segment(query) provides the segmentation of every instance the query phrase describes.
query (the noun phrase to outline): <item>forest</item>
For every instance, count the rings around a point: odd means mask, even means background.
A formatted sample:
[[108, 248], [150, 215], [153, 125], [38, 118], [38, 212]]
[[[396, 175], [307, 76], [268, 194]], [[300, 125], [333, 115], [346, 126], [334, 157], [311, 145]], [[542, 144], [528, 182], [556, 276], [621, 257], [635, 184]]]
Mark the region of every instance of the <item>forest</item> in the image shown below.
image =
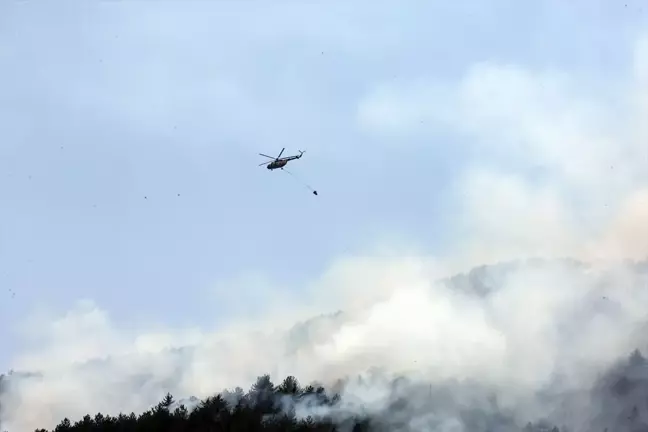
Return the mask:
[[[11, 372], [0, 376], [0, 432], [118, 431], [123, 432], [305, 431], [454, 432], [648, 432], [648, 361], [645, 357], [647, 327], [642, 324], [633, 342], [618, 347], [621, 351], [603, 356], [607, 366], [596, 367], [585, 383], [567, 387], [565, 376], [558, 375], [533, 386], [524, 400], [502, 382], [482, 380], [475, 374], [442, 379], [432, 370], [429, 380], [409, 374], [396, 376], [379, 369], [364, 370], [361, 376], [342, 376], [336, 381], [302, 382], [295, 376], [261, 375], [254, 382], [240, 383], [243, 387], [224, 390], [215, 387], [211, 396], [200, 399], [189, 394], [179, 394], [175, 378], [183, 375], [182, 370], [162, 384], [157, 380], [152, 392], [148, 375], [135, 384], [110, 388], [118, 395], [146, 395], [147, 403], [132, 407], [103, 413], [105, 405], [93, 411], [75, 410], [74, 418], [58, 418], [66, 410], [53, 409], [45, 414], [18, 411], [31, 408], [21, 402], [21, 389], [37, 384], [43, 379], [38, 371]], [[481, 299], [503, 286], [508, 272], [516, 270], [513, 264], [482, 268], [442, 281], [448, 290], [458, 290]], [[350, 318], [345, 313], [339, 312], [296, 324], [279, 342], [289, 354], [335, 331]], [[599, 313], [602, 306], [611, 318], [617, 310], [611, 302], [595, 294], [578, 308]], [[639, 276], [628, 285], [645, 287], [646, 263], [633, 265], [630, 273]], [[562, 345], [555, 345], [562, 350], [550, 357], [556, 362], [573, 361]], [[574, 280], [580, 281], [580, 263], [566, 263], [565, 270], [573, 269]], [[18, 417], [30, 419], [29, 427], [18, 430], [12, 420]], [[105, 388], [89, 389], [83, 393], [108, 395]], [[570, 343], [578, 345], [578, 339], [567, 336]], [[124, 377], [109, 375], [117, 382], [122, 382]], [[599, 279], [607, 283], [616, 279], [610, 277]], [[619, 358], [613, 365], [607, 362], [613, 358]], [[545, 264], [536, 262], [528, 265], [541, 266]], [[216, 355], [211, 361], [220, 363]], [[524, 374], [534, 374], [530, 368]]]
[[[403, 378], [398, 392], [399, 380], [393, 382], [393, 390], [384, 406], [378, 412], [344, 400], [347, 396], [315, 384], [302, 387], [295, 377], [289, 376], [276, 386], [268, 374], [258, 378], [246, 393], [240, 387], [232, 391], [225, 391], [202, 400], [192, 399], [177, 401], [168, 393], [157, 405], [142, 413], [123, 413], [115, 416], [99, 413], [86, 415], [80, 419], [62, 419], [52, 432], [73, 432], [89, 431], [134, 432], [155, 431], [166, 432], [268, 431], [479, 431], [568, 432], [572, 429], [564, 425], [552, 424], [550, 420], [538, 420], [522, 423], [510, 412], [497, 408], [497, 403], [463, 406], [447, 388], [436, 388], [432, 385], [409, 383]], [[639, 350], [635, 350], [629, 357], [607, 372], [586, 397], [590, 404], [585, 430], [647, 432], [648, 425], [648, 363]], [[575, 402], [566, 397], [557, 403], [564, 405]], [[493, 401], [493, 395], [485, 395], [483, 400]], [[46, 429], [39, 429], [35, 432], [51, 432]], [[481, 390], [474, 388], [474, 394], [479, 394]], [[584, 426], [581, 420], [578, 430]], [[343, 383], [337, 388], [344, 389]]]

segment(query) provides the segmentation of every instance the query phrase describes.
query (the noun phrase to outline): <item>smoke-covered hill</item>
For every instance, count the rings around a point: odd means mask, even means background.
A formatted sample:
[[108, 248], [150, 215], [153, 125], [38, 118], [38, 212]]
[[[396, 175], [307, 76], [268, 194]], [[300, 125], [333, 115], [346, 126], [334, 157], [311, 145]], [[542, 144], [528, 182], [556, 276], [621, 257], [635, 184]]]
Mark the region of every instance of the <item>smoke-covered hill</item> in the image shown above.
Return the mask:
[[185, 431], [219, 430], [312, 431], [458, 431], [553, 432], [577, 430], [604, 431], [608, 430], [637, 432], [648, 430], [645, 406], [648, 399], [648, 361], [636, 350], [627, 358], [622, 360], [598, 379], [595, 385], [587, 392], [537, 395], [561, 406], [555, 411], [565, 420], [586, 413], [597, 413], [575, 429], [565, 424], [557, 424], [549, 417], [521, 424], [518, 413], [500, 406], [496, 393], [476, 382], [455, 382], [428, 384], [412, 382], [406, 378], [397, 378], [388, 383], [380, 373], [345, 381], [342, 386], [388, 386], [380, 396], [382, 408], [374, 411], [366, 400], [342, 400], [340, 395], [317, 385], [301, 386], [295, 378], [289, 375], [277, 386], [267, 375], [259, 377], [247, 393], [239, 388], [200, 401], [195, 398], [175, 401], [169, 393], [154, 408], [142, 413], [120, 413], [117, 417], [98, 413], [93, 416], [89, 414], [78, 420], [62, 419], [55, 431], [162, 430]]
[[[410, 283], [362, 310], [318, 316], [282, 332], [272, 330], [223, 335], [154, 353], [122, 353], [27, 373], [15, 372], [2, 378], [0, 396], [2, 427], [10, 432], [53, 426], [66, 416], [73, 419], [97, 411], [106, 415], [145, 411], [169, 392], [192, 408], [198, 399], [237, 386], [245, 388], [266, 372], [277, 381], [290, 374], [306, 382], [318, 382], [340, 397], [337, 404], [322, 406], [296, 405], [298, 415], [324, 416], [338, 423], [362, 414], [391, 430], [475, 430], [518, 430], [529, 422], [545, 422], [572, 431], [637, 431], [648, 422], [648, 373], [642, 356], [634, 349], [645, 349], [648, 339], [648, 263], [587, 264], [569, 260], [532, 260], [476, 268], [467, 273], [440, 280], [421, 280]], [[230, 402], [243, 390], [225, 395]]]

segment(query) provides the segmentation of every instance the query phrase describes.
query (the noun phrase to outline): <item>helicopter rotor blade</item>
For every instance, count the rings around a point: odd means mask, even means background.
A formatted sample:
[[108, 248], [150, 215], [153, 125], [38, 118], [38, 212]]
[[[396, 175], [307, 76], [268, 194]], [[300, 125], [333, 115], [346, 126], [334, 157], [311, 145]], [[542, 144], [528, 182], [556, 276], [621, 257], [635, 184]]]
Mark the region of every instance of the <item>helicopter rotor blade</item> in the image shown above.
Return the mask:
[[275, 157], [273, 157], [263, 154], [259, 153], [259, 155], [272, 159], [275, 159]]
[[269, 162], [265, 162], [258, 165], [259, 166], [261, 166], [269, 164], [273, 162], [274, 161], [267, 161]]
[[285, 149], [284, 147], [277, 157], [277, 159], [279, 159], [283, 153]]

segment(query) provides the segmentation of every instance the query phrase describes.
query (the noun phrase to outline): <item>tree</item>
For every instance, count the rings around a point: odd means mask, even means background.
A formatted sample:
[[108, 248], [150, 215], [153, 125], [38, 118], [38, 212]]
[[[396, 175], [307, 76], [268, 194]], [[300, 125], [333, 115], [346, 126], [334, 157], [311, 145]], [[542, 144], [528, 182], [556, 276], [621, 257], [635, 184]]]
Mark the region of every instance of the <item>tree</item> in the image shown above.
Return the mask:
[[289, 376], [284, 379], [284, 381], [278, 386], [277, 391], [283, 394], [292, 395], [296, 395], [301, 392], [297, 379], [293, 376]]

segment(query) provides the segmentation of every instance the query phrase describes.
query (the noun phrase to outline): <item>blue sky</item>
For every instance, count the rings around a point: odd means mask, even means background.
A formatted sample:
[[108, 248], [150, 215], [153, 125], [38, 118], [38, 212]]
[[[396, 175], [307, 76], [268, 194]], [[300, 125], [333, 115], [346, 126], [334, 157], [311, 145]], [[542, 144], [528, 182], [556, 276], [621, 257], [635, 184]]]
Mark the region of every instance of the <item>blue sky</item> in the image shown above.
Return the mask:
[[[290, 296], [300, 297], [303, 285], [319, 278], [340, 256], [378, 253], [381, 244], [400, 245], [428, 254], [442, 254], [474, 225], [463, 226], [465, 204], [456, 188], [464, 173], [492, 155], [498, 168], [512, 162], [527, 181], [559, 164], [558, 159], [536, 160], [531, 156], [521, 164], [507, 148], [500, 154], [486, 146], [474, 146], [476, 139], [448, 115], [457, 107], [443, 98], [469, 80], [475, 65], [508, 65], [528, 72], [530, 77], [547, 75], [561, 98], [595, 98], [601, 104], [625, 103], [614, 92], [629, 83], [636, 40], [647, 30], [648, 12], [640, 0], [614, 2], [602, 0], [525, 2], [498, 0], [451, 2], [414, 1], [406, 2], [248, 2], [4, 2], [0, 7], [0, 194], [3, 204], [0, 213], [0, 315], [0, 369], [15, 366], [24, 318], [38, 310], [59, 317], [81, 299], [89, 299], [124, 328], [142, 322], [209, 327], [240, 311], [226, 302], [240, 292], [254, 311], [263, 310], [263, 301], [239, 280], [254, 276], [288, 288]], [[399, 120], [421, 119], [405, 133], [402, 124], [370, 104], [395, 93], [432, 97], [427, 103], [437, 119], [401, 107]], [[284, 146], [288, 155], [306, 149], [305, 157], [288, 167], [319, 191], [317, 198], [290, 176], [256, 167], [265, 160], [256, 153], [277, 154]], [[576, 84], [567, 96], [559, 92], [564, 75]], [[574, 188], [593, 178], [574, 170]], [[630, 174], [622, 190], [631, 191], [639, 182]], [[475, 129], [485, 113], [476, 112], [471, 124]]]

